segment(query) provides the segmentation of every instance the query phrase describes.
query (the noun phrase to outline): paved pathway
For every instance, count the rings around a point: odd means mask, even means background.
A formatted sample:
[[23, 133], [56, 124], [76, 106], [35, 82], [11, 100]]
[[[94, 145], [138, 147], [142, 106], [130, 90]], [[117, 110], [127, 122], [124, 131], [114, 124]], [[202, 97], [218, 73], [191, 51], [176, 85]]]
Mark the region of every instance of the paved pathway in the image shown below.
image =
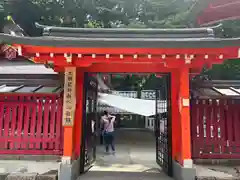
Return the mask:
[[[153, 179], [164, 180], [171, 179], [164, 174], [161, 169], [156, 163], [155, 144], [155, 140], [152, 134], [147, 132], [134, 132], [126, 133], [120, 132], [122, 133], [117, 134], [116, 140], [117, 146], [116, 144], [117, 151], [116, 155], [108, 155], [104, 154], [104, 150], [102, 146], [97, 147], [97, 159], [95, 164], [90, 170], [90, 171], [83, 176], [81, 176], [81, 180], [86, 180], [90, 179], [94, 180], [98, 177], [104, 177], [106, 180], [115, 178], [120, 180], [125, 179], [128, 175], [132, 180], [139, 179]], [[197, 171], [197, 175], [198, 179], [232, 179], [240, 177], [240, 168], [236, 167], [220, 166], [194, 165]]]
[[154, 136], [150, 133], [142, 133], [139, 137], [139, 133], [131, 132], [131, 134], [121, 134], [121, 136], [117, 135], [116, 140], [116, 154], [104, 154], [104, 147], [102, 146], [97, 147], [97, 159], [95, 164], [86, 174], [81, 176], [79, 179], [84, 180], [102, 180], [100, 179], [109, 180], [115, 179], [118, 180], [153, 180], [172, 180], [168, 176], [164, 174], [159, 166], [156, 162], [156, 158], [155, 143]]
[[160, 173], [153, 173], [135, 172], [89, 172], [84, 175], [83, 175], [77, 180], [172, 180], [165, 175], [166, 174]]

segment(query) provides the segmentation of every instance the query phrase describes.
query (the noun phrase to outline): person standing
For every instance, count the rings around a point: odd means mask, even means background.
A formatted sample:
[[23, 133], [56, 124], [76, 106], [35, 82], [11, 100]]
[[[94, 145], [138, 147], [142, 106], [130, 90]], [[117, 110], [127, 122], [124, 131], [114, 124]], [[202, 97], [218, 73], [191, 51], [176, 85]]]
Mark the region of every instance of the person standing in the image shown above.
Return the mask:
[[105, 146], [106, 153], [109, 153], [109, 146], [111, 147], [112, 153], [115, 153], [114, 136], [114, 125], [116, 117], [111, 115], [106, 111], [104, 111], [104, 115], [101, 118], [101, 122], [103, 126], [103, 135]]

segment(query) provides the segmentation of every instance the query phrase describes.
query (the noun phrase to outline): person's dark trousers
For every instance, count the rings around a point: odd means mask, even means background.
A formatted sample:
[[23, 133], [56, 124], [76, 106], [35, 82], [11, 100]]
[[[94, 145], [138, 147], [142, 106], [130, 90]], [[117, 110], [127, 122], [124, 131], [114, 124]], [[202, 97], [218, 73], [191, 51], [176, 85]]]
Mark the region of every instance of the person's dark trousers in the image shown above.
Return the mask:
[[[100, 139], [100, 145], [103, 145], [104, 143], [104, 138], [103, 133], [100, 133], [100, 137], [99, 135]], [[101, 129], [101, 132], [103, 132], [103, 129]]]
[[104, 138], [102, 134], [100, 134], [100, 145], [103, 145], [103, 140]]
[[115, 152], [114, 137], [114, 132], [108, 132], [104, 134], [104, 139], [106, 151], [108, 154], [109, 150], [109, 146], [111, 146], [112, 151]]

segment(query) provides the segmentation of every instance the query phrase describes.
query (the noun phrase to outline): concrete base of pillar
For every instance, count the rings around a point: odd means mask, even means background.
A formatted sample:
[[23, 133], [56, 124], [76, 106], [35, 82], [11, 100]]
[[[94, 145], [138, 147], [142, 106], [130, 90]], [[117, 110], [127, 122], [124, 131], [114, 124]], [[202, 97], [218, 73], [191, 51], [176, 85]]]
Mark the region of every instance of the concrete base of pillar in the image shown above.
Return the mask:
[[60, 163], [59, 169], [58, 172], [58, 180], [76, 180], [77, 178], [80, 174], [80, 158], [77, 158], [79, 159], [73, 161], [69, 164], [70, 163]]
[[195, 180], [196, 176], [196, 169], [194, 168], [186, 168], [180, 165], [178, 162], [174, 161], [173, 162], [173, 176], [175, 180]]

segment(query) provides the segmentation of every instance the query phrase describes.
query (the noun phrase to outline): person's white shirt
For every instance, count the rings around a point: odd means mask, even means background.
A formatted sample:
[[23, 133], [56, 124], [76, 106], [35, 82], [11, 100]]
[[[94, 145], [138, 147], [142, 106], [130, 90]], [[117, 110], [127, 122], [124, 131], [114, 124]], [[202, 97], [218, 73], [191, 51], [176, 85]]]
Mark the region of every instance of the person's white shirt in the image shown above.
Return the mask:
[[[113, 132], [114, 130], [114, 125], [116, 117], [111, 115], [104, 115], [103, 117], [102, 115], [101, 122], [103, 123], [104, 131], [109, 132]], [[111, 118], [110, 120], [108, 119]]]
[[91, 120], [91, 124], [92, 132], [93, 134], [95, 132], [95, 128], [94, 127], [95, 123], [94, 120]]

